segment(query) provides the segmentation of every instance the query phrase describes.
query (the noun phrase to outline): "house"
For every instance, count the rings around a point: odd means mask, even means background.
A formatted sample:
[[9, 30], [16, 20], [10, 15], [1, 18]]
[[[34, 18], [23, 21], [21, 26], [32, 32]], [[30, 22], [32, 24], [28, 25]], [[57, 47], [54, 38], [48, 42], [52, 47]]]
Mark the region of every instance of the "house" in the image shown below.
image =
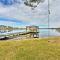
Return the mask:
[[26, 32], [29, 34], [26, 34], [26, 37], [29, 38], [39, 38], [39, 27], [37, 26], [32, 25], [34, 26], [26, 26]]

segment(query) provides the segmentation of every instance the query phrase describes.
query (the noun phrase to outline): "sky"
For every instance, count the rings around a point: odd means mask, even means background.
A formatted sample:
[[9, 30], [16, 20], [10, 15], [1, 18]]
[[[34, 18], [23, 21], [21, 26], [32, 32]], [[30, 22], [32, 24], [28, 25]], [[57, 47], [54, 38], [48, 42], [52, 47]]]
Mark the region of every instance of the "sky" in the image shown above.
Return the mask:
[[[33, 11], [31, 8], [31, 7], [24, 5], [24, 1], [22, 0], [0, 0], [0, 25], [4, 25], [16, 27], [24, 27], [28, 25], [36, 25], [42, 28], [48, 27], [48, 0], [46, 0], [42, 3], [39, 3], [39, 4], [36, 8], [35, 7]], [[59, 25], [60, 21], [60, 19], [59, 21], [60, 17], [60, 12], [59, 14], [60, 10], [60, 2], [59, 4], [60, 0], [49, 0], [49, 8], [50, 12], [49, 19], [49, 27], [60, 27], [60, 23]]]

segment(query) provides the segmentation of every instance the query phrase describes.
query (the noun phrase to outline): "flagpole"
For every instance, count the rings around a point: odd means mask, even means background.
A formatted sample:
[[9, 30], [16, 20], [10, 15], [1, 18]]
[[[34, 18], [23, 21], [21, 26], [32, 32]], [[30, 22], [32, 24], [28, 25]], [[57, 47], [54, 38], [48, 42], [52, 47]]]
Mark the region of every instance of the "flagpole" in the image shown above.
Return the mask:
[[[50, 28], [49, 21], [50, 23], [49, 19], [50, 21], [49, 17], [50, 13], [49, 6], [49, 0], [48, 1], [48, 28]], [[50, 34], [50, 33], [49, 29], [48, 32], [48, 38]]]

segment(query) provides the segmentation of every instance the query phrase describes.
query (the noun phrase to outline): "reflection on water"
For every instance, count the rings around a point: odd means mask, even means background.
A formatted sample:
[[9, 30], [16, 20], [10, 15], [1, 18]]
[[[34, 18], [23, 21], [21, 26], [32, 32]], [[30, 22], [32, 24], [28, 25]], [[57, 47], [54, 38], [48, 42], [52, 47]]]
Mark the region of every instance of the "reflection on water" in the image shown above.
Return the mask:
[[[55, 30], [56, 29], [40, 29], [39, 32], [39, 36], [42, 37], [55, 36], [60, 36], [60, 33]], [[23, 32], [27, 32], [24, 30], [13, 30], [13, 31], [2, 33], [0, 31], [0, 35], [5, 35], [13, 33]]]
[[41, 29], [39, 35], [41, 36], [39, 37], [43, 37], [54, 36], [60, 36], [60, 33], [54, 29]]

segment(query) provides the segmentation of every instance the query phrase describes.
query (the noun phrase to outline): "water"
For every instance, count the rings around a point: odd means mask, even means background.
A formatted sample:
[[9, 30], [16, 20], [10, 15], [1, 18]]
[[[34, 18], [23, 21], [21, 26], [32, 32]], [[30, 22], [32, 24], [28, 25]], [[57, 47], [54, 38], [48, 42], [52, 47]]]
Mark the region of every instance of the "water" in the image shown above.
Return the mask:
[[60, 33], [54, 29], [41, 29], [39, 35], [40, 37], [44, 37], [55, 36], [60, 36]]
[[[58, 32], [54, 29], [40, 29], [39, 32], [39, 36], [42, 37], [55, 36], [60, 36], [60, 33]], [[0, 36], [3, 35], [5, 35], [14, 33], [23, 32], [27, 32], [24, 30], [13, 30], [13, 31], [2, 33], [0, 31]]]

